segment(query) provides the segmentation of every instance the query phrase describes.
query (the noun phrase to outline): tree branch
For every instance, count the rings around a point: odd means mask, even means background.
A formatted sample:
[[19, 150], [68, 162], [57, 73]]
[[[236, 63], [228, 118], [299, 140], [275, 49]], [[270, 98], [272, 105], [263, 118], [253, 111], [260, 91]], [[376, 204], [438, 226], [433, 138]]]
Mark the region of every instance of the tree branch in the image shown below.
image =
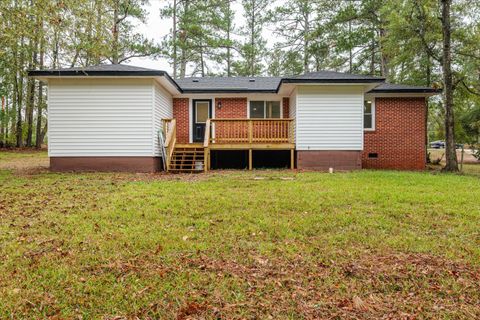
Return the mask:
[[480, 92], [473, 89], [468, 86], [464, 80], [462, 80], [461, 83], [468, 92], [477, 96], [480, 96]]

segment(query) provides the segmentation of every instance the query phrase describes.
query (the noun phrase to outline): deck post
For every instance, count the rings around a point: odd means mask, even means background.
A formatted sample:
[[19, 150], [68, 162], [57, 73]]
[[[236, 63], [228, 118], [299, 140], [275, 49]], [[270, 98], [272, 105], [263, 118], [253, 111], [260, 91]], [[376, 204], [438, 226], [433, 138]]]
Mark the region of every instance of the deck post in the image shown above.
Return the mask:
[[209, 169], [208, 165], [209, 161], [209, 148], [204, 148], [204, 172], [207, 172]]
[[294, 168], [294, 158], [295, 150], [293, 149], [291, 149], [290, 159], [291, 169], [292, 171]]
[[249, 158], [248, 169], [251, 170], [252, 170], [253, 166], [252, 165], [253, 160], [252, 162], [252, 156], [253, 154], [252, 149], [249, 149]]
[[211, 152], [209, 147], [208, 152], [208, 156], [209, 154], [208, 159], [207, 167], [210, 172], [211, 168]]

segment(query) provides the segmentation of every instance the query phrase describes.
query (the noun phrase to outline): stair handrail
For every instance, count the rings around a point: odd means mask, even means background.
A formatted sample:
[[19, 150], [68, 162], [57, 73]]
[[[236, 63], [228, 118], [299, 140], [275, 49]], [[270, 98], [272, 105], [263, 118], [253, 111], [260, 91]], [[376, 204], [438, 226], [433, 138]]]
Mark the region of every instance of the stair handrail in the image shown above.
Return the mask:
[[166, 163], [167, 171], [171, 170], [170, 169], [170, 165], [172, 156], [175, 148], [176, 140], [176, 119], [164, 119], [164, 121], [166, 132], [165, 145], [167, 150], [166, 154], [167, 156]]
[[211, 124], [211, 119], [207, 119], [205, 128], [204, 141], [203, 147], [208, 148], [210, 140]]

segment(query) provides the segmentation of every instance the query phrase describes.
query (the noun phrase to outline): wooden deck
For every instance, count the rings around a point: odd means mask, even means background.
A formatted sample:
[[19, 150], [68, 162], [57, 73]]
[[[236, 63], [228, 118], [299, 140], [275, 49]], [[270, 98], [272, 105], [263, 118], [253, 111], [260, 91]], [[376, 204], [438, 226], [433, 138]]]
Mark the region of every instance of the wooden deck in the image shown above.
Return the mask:
[[[165, 145], [167, 150], [167, 171], [179, 171], [174, 160], [180, 157], [179, 150], [186, 150], [189, 148], [194, 148], [198, 150], [203, 147], [203, 171], [208, 171], [211, 167], [210, 150], [248, 150], [249, 157], [248, 166], [249, 170], [253, 170], [253, 150], [290, 150], [290, 167], [294, 170], [294, 152], [295, 148], [294, 137], [294, 123], [293, 119], [208, 119], [206, 123], [204, 143], [182, 144], [176, 143], [176, 123], [175, 119], [164, 119], [164, 131], [166, 135]], [[187, 171], [194, 172], [199, 171], [192, 163], [192, 167]]]

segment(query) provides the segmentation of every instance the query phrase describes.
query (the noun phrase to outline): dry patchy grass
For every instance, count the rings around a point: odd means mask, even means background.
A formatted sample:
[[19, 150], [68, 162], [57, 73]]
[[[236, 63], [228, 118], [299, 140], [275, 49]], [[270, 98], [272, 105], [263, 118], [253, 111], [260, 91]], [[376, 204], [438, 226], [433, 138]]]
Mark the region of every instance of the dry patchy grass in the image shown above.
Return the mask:
[[[478, 177], [429, 173], [367, 171], [333, 174], [282, 171], [228, 172], [194, 175], [84, 173], [56, 174], [43, 170], [24, 173], [16, 169], [0, 169], [0, 318], [207, 319], [317, 319], [480, 318], [480, 193]], [[28, 161], [19, 155], [18, 161]]]

